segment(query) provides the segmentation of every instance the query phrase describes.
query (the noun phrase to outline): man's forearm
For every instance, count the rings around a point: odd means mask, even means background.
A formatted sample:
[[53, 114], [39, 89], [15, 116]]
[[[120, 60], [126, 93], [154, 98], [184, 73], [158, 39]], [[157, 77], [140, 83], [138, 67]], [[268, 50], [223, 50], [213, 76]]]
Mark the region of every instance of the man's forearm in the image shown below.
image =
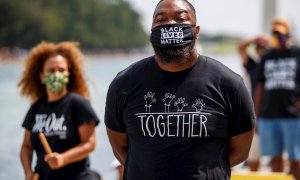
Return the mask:
[[115, 131], [111, 130], [108, 128], [107, 127], [107, 132], [109, 140], [113, 150], [113, 152], [115, 156], [119, 161], [120, 163], [124, 165], [127, 157], [128, 151], [128, 137], [126, 133], [122, 133]]
[[239, 135], [232, 137], [230, 137], [228, 141], [229, 155], [230, 166], [232, 167], [237, 165], [246, 160], [248, 157], [254, 132], [254, 127], [253, 129], [249, 131]]
[[247, 159], [248, 157], [248, 153], [241, 153], [234, 150], [232, 150], [229, 152], [229, 156], [230, 166], [233, 167], [241, 163]]
[[122, 165], [124, 165], [127, 157], [128, 152], [127, 148], [123, 147], [125, 148], [120, 148], [120, 150], [114, 150], [114, 154], [115, 156], [119, 161]]

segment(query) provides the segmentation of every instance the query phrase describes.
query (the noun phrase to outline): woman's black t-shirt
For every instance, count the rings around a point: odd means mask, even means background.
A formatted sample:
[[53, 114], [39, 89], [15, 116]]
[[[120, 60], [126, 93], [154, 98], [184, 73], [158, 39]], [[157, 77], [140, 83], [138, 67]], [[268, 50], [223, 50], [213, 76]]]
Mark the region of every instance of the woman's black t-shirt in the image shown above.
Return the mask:
[[31, 132], [30, 140], [37, 155], [37, 163], [35, 169], [35, 171], [39, 173], [41, 179], [76, 179], [76, 176], [83, 172], [88, 170], [89, 164], [89, 159], [87, 158], [77, 162], [68, 165], [58, 170], [51, 170], [48, 165], [44, 160], [45, 152], [37, 134], [42, 131], [45, 135], [53, 152], [61, 153], [66, 151], [80, 143], [80, 139], [78, 131], [78, 127], [86, 123], [92, 122], [99, 123], [99, 119], [88, 101], [78, 94], [73, 93], [69, 93], [59, 100], [54, 102], [48, 102], [46, 98], [40, 100], [33, 104], [26, 116], [22, 126]]
[[146, 58], [132, 65], [118, 74], [109, 87], [106, 103], [105, 123], [108, 128], [128, 135], [128, 154], [125, 166], [125, 180], [159, 180], [190, 179], [201, 180], [205, 179], [216, 180], [226, 180], [230, 178], [230, 167], [228, 153], [228, 137], [239, 135], [252, 129], [255, 124], [255, 119], [253, 103], [241, 77], [217, 61], [205, 56], [199, 56], [197, 63], [192, 67], [186, 70], [174, 73], [164, 71], [158, 66], [153, 57]]

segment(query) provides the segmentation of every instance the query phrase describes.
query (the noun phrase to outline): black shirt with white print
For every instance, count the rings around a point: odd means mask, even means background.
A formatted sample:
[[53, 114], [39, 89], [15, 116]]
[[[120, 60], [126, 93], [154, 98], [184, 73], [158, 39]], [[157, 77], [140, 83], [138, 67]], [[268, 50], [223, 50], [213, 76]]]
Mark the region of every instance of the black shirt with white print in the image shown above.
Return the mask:
[[262, 106], [260, 114], [260, 117], [265, 118], [289, 118], [296, 119], [299, 113], [294, 107], [294, 102], [298, 99], [299, 101], [300, 95], [300, 49], [296, 47], [294, 47], [281, 51], [275, 50], [277, 49], [272, 49], [265, 54], [262, 58], [261, 63], [259, 69], [258, 78], [258, 82], [262, 83], [265, 89]]
[[192, 179], [226, 180], [230, 178], [230, 168], [228, 152], [228, 137], [239, 135], [253, 129], [255, 122], [253, 103], [241, 77], [217, 61], [205, 56], [199, 56], [197, 63], [189, 69], [179, 72], [167, 72], [160, 69], [153, 57], [146, 58], [132, 65], [118, 74], [109, 87], [106, 103], [105, 118], [105, 124], [109, 129], [128, 134], [128, 154], [125, 166], [124, 180], [159, 180]]
[[79, 174], [89, 170], [89, 159], [87, 158], [77, 162], [68, 165], [58, 170], [51, 170], [46, 162], [44, 161], [45, 151], [39, 139], [38, 133], [42, 131], [45, 135], [53, 152], [62, 153], [77, 145], [81, 142], [78, 130], [78, 127], [86, 123], [92, 122], [99, 123], [99, 119], [88, 101], [81, 96], [71, 92], [59, 100], [54, 102], [48, 102], [46, 98], [41, 99], [32, 105], [23, 122], [22, 126], [31, 132], [30, 140], [37, 155], [37, 161], [35, 171], [39, 173], [41, 179], [75, 179]]

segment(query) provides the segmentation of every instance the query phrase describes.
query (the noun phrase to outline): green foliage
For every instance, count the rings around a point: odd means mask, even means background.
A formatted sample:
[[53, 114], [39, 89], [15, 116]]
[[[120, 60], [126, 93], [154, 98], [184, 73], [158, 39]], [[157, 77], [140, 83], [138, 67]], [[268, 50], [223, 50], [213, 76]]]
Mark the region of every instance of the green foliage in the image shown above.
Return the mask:
[[145, 46], [148, 41], [148, 37], [142, 27], [140, 21], [140, 16], [132, 10], [131, 6], [126, 2], [122, 0], [106, 1], [108, 0], [0, 0], [0, 46], [13, 47], [29, 48], [42, 41], [51, 41], [55, 42], [64, 41], [75, 41], [80, 42], [81, 46], [86, 49], [125, 49], [141, 47]]

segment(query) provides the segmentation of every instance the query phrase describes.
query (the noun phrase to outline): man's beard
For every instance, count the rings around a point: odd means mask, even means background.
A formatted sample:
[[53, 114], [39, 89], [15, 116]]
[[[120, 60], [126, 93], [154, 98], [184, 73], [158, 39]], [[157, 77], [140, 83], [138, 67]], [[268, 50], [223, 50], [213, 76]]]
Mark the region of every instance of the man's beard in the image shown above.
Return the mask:
[[195, 40], [194, 40], [189, 44], [177, 47], [173, 47], [165, 48], [157, 47], [152, 44], [155, 54], [159, 57], [160, 61], [164, 64], [173, 63], [179, 63], [188, 58], [191, 56], [195, 45]]

